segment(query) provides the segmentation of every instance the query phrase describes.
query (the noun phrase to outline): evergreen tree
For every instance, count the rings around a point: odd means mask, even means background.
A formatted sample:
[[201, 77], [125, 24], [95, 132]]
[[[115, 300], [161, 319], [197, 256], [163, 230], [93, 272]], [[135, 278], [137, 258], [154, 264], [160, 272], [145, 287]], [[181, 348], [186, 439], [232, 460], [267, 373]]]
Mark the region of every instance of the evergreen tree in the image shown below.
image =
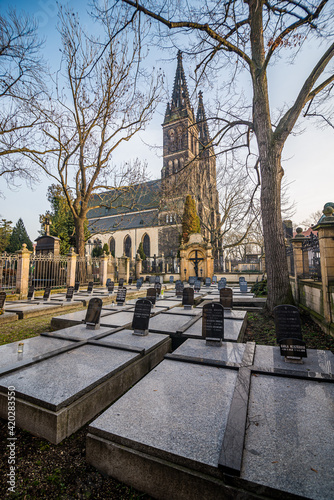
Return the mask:
[[106, 243], [103, 245], [102, 252], [105, 252], [107, 256], [108, 254], [109, 256], [110, 251], [109, 253], [109, 248], [107, 243]]
[[22, 219], [20, 218], [13, 229], [12, 233], [11, 233], [8, 245], [6, 248], [6, 252], [13, 253], [17, 251], [17, 250], [21, 250], [23, 243], [27, 244], [27, 249], [31, 251], [33, 250], [33, 245], [28, 235], [26, 230]]
[[142, 260], [146, 260], [146, 255], [143, 248], [143, 244], [141, 241], [140, 244], [139, 244], [137, 252]]
[[2, 219], [0, 222], [0, 253], [4, 252], [9, 243], [10, 237], [13, 229], [11, 225], [12, 225], [12, 221], [7, 221], [6, 219]]
[[199, 216], [198, 218], [195, 202], [191, 196], [187, 195], [184, 207], [184, 210], [182, 220], [182, 237], [185, 243], [189, 240], [190, 234], [197, 233], [201, 233], [200, 221]]

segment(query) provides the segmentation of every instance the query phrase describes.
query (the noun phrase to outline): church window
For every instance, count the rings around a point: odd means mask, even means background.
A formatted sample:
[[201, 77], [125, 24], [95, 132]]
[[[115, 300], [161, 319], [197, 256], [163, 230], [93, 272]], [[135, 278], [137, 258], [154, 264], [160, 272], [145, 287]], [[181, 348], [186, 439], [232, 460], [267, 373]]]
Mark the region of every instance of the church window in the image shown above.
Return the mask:
[[131, 238], [128, 234], [124, 240], [124, 252], [125, 256], [130, 257], [131, 257], [131, 249], [132, 243]]
[[143, 249], [146, 256], [147, 257], [151, 256], [150, 255], [150, 239], [148, 235], [149, 234], [145, 234], [142, 241], [143, 241]]
[[176, 173], [178, 170], [178, 163], [179, 165], [178, 159], [175, 159], [174, 162], [174, 166], [173, 173]]
[[112, 236], [109, 241], [109, 246], [110, 252], [114, 258], [115, 256], [115, 240]]

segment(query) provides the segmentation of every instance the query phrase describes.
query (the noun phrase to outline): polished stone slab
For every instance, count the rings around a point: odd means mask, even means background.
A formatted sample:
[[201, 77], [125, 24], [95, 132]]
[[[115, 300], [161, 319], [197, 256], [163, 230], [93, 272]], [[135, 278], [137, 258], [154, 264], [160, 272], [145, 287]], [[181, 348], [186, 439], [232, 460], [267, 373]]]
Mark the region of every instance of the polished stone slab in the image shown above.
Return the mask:
[[334, 354], [330, 351], [310, 349], [307, 349], [307, 357], [303, 359], [303, 364], [285, 362], [284, 357], [280, 355], [280, 350], [279, 346], [267, 346], [257, 345], [255, 353], [254, 366], [266, 370], [288, 370], [300, 372], [309, 372], [310, 374], [319, 373], [334, 375]]
[[156, 316], [150, 319], [149, 327], [149, 331], [160, 333], [166, 333], [171, 334], [180, 332], [187, 327], [188, 323], [194, 319], [194, 315], [187, 315], [173, 314], [161, 313]]
[[43, 336], [55, 338], [71, 339], [78, 340], [87, 340], [93, 338], [102, 334], [107, 334], [112, 331], [112, 327], [104, 327], [100, 326], [100, 328], [94, 329], [90, 329], [85, 326], [87, 325], [80, 323], [82, 324], [75, 325], [52, 332], [47, 332], [40, 334]]
[[256, 483], [316, 500], [327, 500], [333, 497], [334, 485], [333, 463], [334, 409], [334, 385], [329, 383], [285, 378], [259, 374], [251, 377], [251, 385], [248, 416], [249, 424], [246, 435], [241, 477]]
[[183, 356], [190, 358], [205, 360], [210, 360], [227, 363], [237, 364], [241, 365], [245, 352], [246, 344], [227, 342], [224, 341], [221, 346], [214, 347], [210, 345], [207, 345], [204, 339], [188, 339], [179, 347], [174, 351], [172, 355]]
[[170, 337], [167, 335], [163, 335], [154, 333], [150, 333], [147, 335], [133, 335], [133, 330], [128, 329], [124, 329], [111, 334], [106, 336], [101, 336], [94, 341], [100, 344], [108, 344], [113, 346], [117, 345], [129, 348], [136, 348], [141, 350], [145, 352], [149, 352], [154, 348], [166, 341]]
[[108, 304], [102, 306], [102, 311], [120, 312], [121, 311], [132, 309], [137, 299], [132, 303], [131, 299], [130, 301], [126, 301], [126, 305], [120, 306], [114, 303]]
[[178, 464], [191, 465], [201, 471], [206, 472], [217, 465], [220, 454], [227, 419], [237, 376], [237, 372], [233, 370], [224, 370], [213, 367], [196, 365], [168, 360], [164, 360], [161, 364], [90, 425], [89, 432], [106, 439], [110, 438], [123, 445], [130, 446], [134, 445], [138, 451], [148, 452], [158, 458], [167, 459], [174, 455], [178, 456]]
[[[246, 321], [242, 321], [224, 318], [224, 340], [232, 342], [242, 342], [246, 326]], [[190, 338], [202, 338], [202, 318], [200, 317], [196, 322], [183, 331], [182, 336]]]
[[100, 321], [101, 326], [112, 327], [117, 327], [124, 326], [130, 323], [132, 323], [133, 317], [133, 312], [131, 311], [121, 311], [123, 312], [118, 312], [103, 317]]
[[[66, 314], [52, 318], [51, 323], [52, 328], [64, 328], [80, 324], [84, 322], [86, 316], [87, 310], [76, 311]], [[112, 313], [110, 310], [106, 310], [102, 307], [101, 316], [102, 317], [106, 316]]]
[[197, 316], [202, 315], [202, 310], [196, 308], [186, 309], [185, 310], [183, 306], [179, 307], [175, 307], [170, 310], [166, 311], [166, 314], [187, 315], [190, 316]]
[[[69, 340], [52, 338], [38, 336], [3, 345], [0, 346], [0, 369], [8, 368], [14, 365], [18, 366], [28, 361], [40, 358], [43, 354], [52, 352], [67, 346], [73, 345], [73, 342]], [[19, 344], [23, 344], [23, 353], [18, 352]]]

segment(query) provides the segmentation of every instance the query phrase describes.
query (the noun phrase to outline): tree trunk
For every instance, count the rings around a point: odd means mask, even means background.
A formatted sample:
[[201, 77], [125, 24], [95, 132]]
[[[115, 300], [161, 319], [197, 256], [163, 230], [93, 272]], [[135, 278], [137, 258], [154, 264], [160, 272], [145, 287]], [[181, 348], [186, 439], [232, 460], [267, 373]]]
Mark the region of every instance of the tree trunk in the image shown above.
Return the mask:
[[75, 227], [76, 247], [76, 251], [79, 255], [80, 257], [84, 257], [85, 253], [85, 236], [84, 225], [86, 218], [79, 217], [75, 217]]

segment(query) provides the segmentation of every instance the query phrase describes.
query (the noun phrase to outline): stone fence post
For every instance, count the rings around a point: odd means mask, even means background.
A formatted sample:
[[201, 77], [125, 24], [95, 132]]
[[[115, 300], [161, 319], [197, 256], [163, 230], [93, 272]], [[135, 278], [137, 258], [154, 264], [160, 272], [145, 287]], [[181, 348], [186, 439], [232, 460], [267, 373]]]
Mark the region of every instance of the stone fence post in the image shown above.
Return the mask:
[[108, 257], [105, 251], [103, 254], [100, 258], [100, 283], [102, 286], [106, 286], [107, 277], [108, 273]]
[[69, 252], [67, 255], [67, 277], [66, 281], [67, 287], [71, 286], [75, 286], [76, 271], [77, 255], [74, 251], [74, 247], [71, 247]]
[[332, 204], [326, 204], [324, 210], [324, 216], [319, 221], [317, 225], [312, 228], [318, 232], [319, 245], [322, 285], [323, 297], [324, 315], [325, 321], [328, 327], [333, 323], [333, 313], [331, 303], [330, 290], [330, 286], [334, 285], [334, 220]]
[[137, 254], [136, 258], [135, 271], [135, 275], [136, 279], [139, 279], [142, 272], [142, 260], [139, 254]]
[[124, 255], [118, 259], [118, 281], [123, 278], [125, 282], [128, 283], [130, 271], [130, 258]]
[[23, 242], [22, 249], [17, 251], [16, 253], [18, 256], [17, 266], [16, 283], [16, 293], [20, 295], [20, 298], [27, 296], [29, 284], [29, 275], [30, 255], [33, 253], [27, 249], [27, 245]]

